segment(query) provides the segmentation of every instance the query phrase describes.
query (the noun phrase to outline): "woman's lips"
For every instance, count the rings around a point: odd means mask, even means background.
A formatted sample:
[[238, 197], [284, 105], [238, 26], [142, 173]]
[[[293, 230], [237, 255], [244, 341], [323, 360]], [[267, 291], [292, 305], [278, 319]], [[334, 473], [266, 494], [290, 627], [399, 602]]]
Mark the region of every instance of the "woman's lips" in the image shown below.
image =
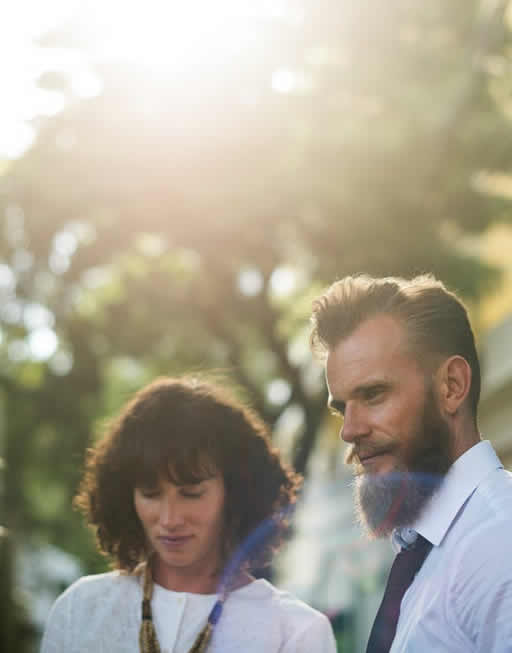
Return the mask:
[[161, 536], [157, 537], [158, 541], [162, 543], [165, 546], [171, 548], [175, 547], [179, 547], [185, 544], [190, 541], [194, 537], [191, 535], [184, 535], [182, 536]]

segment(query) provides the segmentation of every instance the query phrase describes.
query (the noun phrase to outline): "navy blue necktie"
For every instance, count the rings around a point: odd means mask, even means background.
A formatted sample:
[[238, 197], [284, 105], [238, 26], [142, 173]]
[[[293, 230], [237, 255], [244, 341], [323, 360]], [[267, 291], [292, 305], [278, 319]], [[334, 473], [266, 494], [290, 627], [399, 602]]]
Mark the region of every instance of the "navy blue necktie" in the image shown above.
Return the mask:
[[409, 548], [398, 553], [391, 568], [383, 598], [373, 625], [367, 647], [366, 653], [387, 653], [390, 649], [395, 636], [402, 598], [407, 590], [431, 549], [433, 545], [419, 534], [414, 544]]

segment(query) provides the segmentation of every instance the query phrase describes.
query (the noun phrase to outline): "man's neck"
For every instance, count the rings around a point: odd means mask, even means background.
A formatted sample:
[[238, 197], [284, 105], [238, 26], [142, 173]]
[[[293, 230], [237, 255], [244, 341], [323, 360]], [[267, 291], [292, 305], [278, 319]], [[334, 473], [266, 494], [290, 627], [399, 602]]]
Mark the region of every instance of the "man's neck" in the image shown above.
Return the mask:
[[453, 462], [456, 460], [472, 447], [479, 443], [482, 439], [481, 435], [473, 418], [468, 416], [460, 416], [460, 419], [454, 419], [453, 428], [452, 450], [453, 452]]

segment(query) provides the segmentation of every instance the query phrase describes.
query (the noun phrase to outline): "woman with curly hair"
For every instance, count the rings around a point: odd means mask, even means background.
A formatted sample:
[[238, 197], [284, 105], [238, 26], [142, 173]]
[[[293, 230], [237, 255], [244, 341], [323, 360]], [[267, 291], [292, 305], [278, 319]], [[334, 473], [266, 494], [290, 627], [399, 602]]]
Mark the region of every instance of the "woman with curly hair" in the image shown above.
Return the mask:
[[109, 428], [101, 441], [88, 454], [83, 482], [75, 501], [96, 531], [99, 549], [113, 559], [115, 571], [81, 578], [58, 598], [51, 612], [43, 639], [42, 653], [161, 653], [335, 653], [336, 647], [328, 618], [263, 579], [255, 580], [250, 571], [268, 562], [283, 536], [287, 513], [295, 501], [301, 478], [286, 465], [272, 447], [264, 424], [250, 411], [215, 385], [190, 379], [161, 378], [139, 391]]

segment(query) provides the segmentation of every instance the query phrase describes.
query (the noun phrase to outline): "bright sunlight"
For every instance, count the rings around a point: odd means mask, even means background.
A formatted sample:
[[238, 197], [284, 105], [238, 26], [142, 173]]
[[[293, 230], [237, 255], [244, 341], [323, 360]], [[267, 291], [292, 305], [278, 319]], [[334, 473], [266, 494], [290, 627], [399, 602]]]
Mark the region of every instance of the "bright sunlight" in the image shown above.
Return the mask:
[[[94, 66], [107, 61], [123, 61], [135, 68], [142, 68], [148, 76], [160, 77], [164, 80], [181, 79], [183, 83], [204, 71], [222, 77], [223, 70], [255, 47], [263, 48], [267, 22], [289, 16], [288, 0], [167, 0], [135, 0], [128, 2], [121, 0], [51, 0], [42, 4], [37, 0], [20, 0], [5, 16], [0, 27], [3, 55], [0, 62], [0, 70], [3, 74], [4, 90], [0, 112], [0, 159], [18, 159], [33, 144], [39, 118], [58, 114], [72, 98], [56, 89], [42, 88], [38, 82], [47, 72], [67, 75], [74, 98], [92, 97], [101, 91], [101, 82], [94, 73]], [[40, 41], [56, 33], [55, 43], [41, 45]]]
[[218, 63], [230, 59], [242, 50], [250, 46], [252, 40], [260, 31], [257, 27], [268, 18], [285, 13], [284, 1], [220, 0], [196, 0], [180, 1], [152, 0], [127, 3], [122, 0], [110, 0], [98, 10], [90, 12], [92, 30], [100, 58], [115, 58], [126, 59], [155, 73], [181, 73], [214, 60]]

